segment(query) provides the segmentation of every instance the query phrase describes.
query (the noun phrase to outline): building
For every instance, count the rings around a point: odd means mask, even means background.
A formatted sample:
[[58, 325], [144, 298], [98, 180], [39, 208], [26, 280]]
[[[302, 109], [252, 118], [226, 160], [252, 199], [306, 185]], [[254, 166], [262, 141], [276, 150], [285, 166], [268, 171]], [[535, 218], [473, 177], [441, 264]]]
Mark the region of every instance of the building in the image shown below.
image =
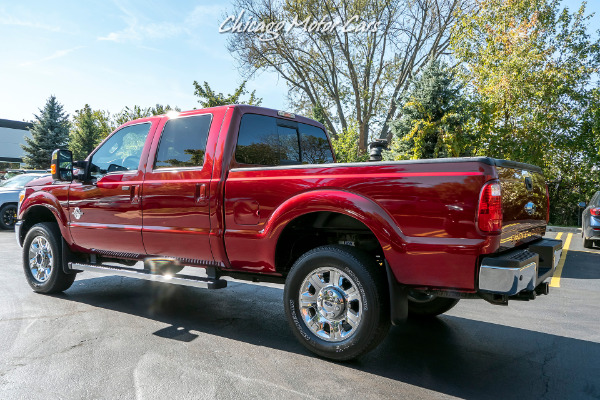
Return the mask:
[[3, 170], [11, 168], [20, 168], [24, 166], [23, 161], [24, 151], [20, 146], [25, 143], [25, 136], [29, 134], [29, 130], [33, 125], [27, 122], [0, 119], [0, 170]]

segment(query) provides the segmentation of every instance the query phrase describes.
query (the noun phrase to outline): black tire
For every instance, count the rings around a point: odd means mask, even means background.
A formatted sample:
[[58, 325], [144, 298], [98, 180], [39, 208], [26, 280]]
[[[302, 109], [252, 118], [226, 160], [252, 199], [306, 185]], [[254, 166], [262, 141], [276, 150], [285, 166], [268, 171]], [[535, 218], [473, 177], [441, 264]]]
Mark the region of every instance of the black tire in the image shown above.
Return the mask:
[[585, 230], [583, 226], [582, 227], [582, 235], [583, 247], [586, 248], [590, 249], [593, 248], [593, 241], [585, 238]]
[[[284, 293], [284, 305], [286, 316], [294, 334], [305, 347], [320, 356], [339, 361], [349, 360], [360, 356], [375, 348], [385, 337], [390, 327], [389, 296], [385, 272], [371, 257], [353, 247], [337, 245], [329, 245], [313, 249], [301, 256], [294, 264], [287, 278]], [[323, 336], [319, 337], [307, 324], [304, 314], [310, 322], [323, 321], [321, 312], [326, 312], [326, 306], [332, 313], [341, 313], [331, 318], [333, 325], [325, 322], [319, 331]], [[314, 306], [300, 307], [300, 296], [305, 284], [308, 289], [303, 292], [315, 298]], [[319, 280], [320, 291], [314, 284], [308, 282], [309, 277], [319, 276], [319, 272], [323, 274], [323, 278]], [[331, 273], [340, 273], [337, 285], [333, 285]], [[337, 330], [347, 337], [331, 338]], [[350, 312], [359, 318], [353, 321], [347, 318]], [[319, 297], [319, 293], [330, 298]], [[340, 326], [340, 330], [335, 329], [334, 325]], [[332, 296], [332, 287], [336, 294]], [[328, 341], [323, 337], [328, 335]], [[327, 270], [331, 272], [321, 272]]]
[[[30, 286], [35, 292], [49, 294], [62, 292], [70, 287], [75, 280], [76, 274], [67, 274], [63, 271], [62, 264], [62, 237], [60, 231], [55, 223], [44, 222], [34, 225], [28, 232], [25, 238], [23, 246], [23, 265], [25, 276]], [[33, 255], [36, 255], [36, 265], [43, 266], [47, 266], [50, 262], [51, 267], [49, 271], [45, 268], [36, 276], [34, 276], [34, 270], [30, 266], [30, 249]]]
[[0, 228], [6, 230], [14, 229], [15, 224], [17, 219], [17, 205], [13, 204], [4, 204], [0, 209]]
[[421, 292], [410, 291], [408, 297], [408, 310], [411, 317], [425, 318], [437, 316], [446, 312], [453, 308], [457, 304], [459, 300], [457, 299], [438, 297], [433, 295], [429, 295]]

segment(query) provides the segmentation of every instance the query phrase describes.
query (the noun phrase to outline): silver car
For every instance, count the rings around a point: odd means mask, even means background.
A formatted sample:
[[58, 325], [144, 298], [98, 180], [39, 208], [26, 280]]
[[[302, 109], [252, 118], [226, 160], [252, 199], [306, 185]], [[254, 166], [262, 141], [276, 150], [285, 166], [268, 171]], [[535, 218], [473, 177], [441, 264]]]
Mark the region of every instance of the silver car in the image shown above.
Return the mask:
[[51, 175], [47, 173], [27, 173], [15, 176], [0, 183], [0, 228], [5, 229], [13, 229], [16, 221], [17, 213], [17, 208], [19, 200], [19, 194], [26, 184], [35, 179]]
[[600, 191], [596, 192], [583, 212], [582, 219], [582, 231], [583, 243], [585, 248], [592, 248], [594, 243], [600, 243]]

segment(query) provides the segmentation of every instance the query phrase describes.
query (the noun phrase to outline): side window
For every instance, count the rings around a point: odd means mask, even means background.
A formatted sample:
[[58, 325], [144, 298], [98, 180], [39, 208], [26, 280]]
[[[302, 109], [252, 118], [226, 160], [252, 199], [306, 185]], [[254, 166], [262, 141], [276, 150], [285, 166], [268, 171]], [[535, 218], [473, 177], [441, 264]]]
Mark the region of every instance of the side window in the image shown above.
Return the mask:
[[238, 139], [235, 156], [237, 162], [244, 164], [271, 165], [279, 165], [279, 141], [276, 122], [276, 118], [252, 114], [245, 114], [242, 118], [240, 126]]
[[284, 165], [313, 164], [333, 162], [332, 152], [325, 132], [319, 128], [309, 125], [286, 120], [279, 120], [275, 118], [261, 115], [245, 114], [242, 118], [240, 126], [235, 158], [238, 163], [245, 164], [271, 166]]
[[305, 164], [313, 164], [332, 163], [333, 161], [332, 151], [327, 136], [323, 130], [315, 126], [299, 123], [300, 140], [302, 151], [302, 162]]
[[162, 133], [154, 166], [154, 168], [166, 168], [199, 167], [203, 166], [207, 140], [212, 118], [212, 114], [205, 114], [196, 116], [176, 118], [168, 121], [165, 126]]
[[125, 127], [115, 133], [94, 153], [91, 159], [90, 170], [92, 176], [98, 178], [110, 172], [137, 170], [144, 145], [151, 126], [150, 122]]

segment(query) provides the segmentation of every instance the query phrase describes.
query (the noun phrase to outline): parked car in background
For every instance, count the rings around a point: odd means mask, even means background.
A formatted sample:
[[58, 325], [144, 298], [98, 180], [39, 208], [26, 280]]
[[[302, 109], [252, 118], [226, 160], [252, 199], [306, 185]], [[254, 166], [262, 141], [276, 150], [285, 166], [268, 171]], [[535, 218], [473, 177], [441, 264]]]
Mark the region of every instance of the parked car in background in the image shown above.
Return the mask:
[[17, 207], [19, 200], [19, 192], [24, 188], [26, 184], [36, 179], [43, 177], [50, 176], [50, 174], [43, 172], [36, 173], [25, 173], [15, 176], [0, 183], [0, 228], [5, 229], [13, 229], [16, 221]]
[[600, 243], [600, 191], [596, 192], [583, 212], [582, 219], [582, 232], [583, 244], [585, 248], [592, 248], [594, 243]]
[[38, 170], [16, 169], [8, 169], [3, 175], [1, 179], [3, 180], [7, 180], [15, 176], [23, 174], [38, 173], [50, 173], [50, 170]]

